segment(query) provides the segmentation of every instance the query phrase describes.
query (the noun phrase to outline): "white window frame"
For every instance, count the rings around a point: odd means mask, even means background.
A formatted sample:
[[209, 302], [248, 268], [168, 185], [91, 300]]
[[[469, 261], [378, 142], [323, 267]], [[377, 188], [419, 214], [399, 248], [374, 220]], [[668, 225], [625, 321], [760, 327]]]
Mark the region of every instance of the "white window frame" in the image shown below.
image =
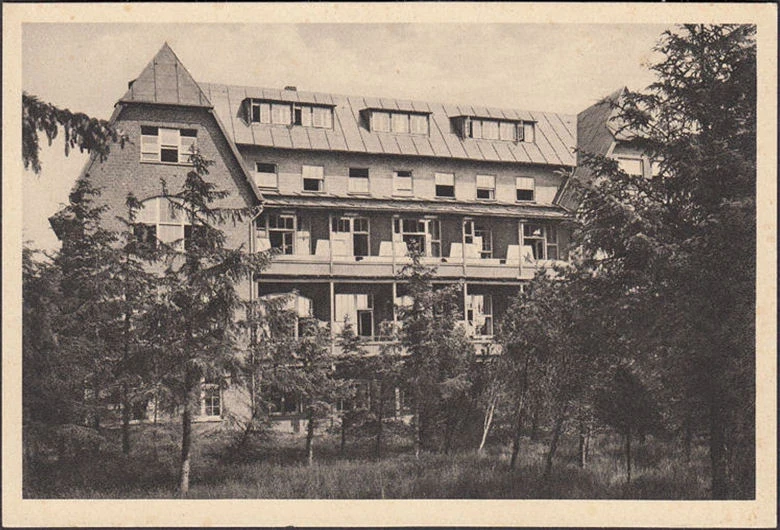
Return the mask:
[[333, 128], [333, 109], [329, 107], [312, 106], [312, 127], [331, 129]]
[[[366, 167], [350, 167], [348, 170], [348, 192], [352, 194], [370, 194], [370, 170]], [[357, 172], [362, 172], [365, 171], [365, 176], [357, 176]], [[356, 175], [353, 177], [353, 171]]]
[[[265, 189], [278, 189], [278, 164], [255, 161], [255, 181], [258, 188]], [[260, 172], [260, 165], [267, 166], [273, 166], [274, 170], [273, 172]]]
[[[324, 166], [302, 165], [301, 175], [302, 177], [301, 188], [304, 192], [315, 193], [320, 193], [324, 192]], [[318, 188], [317, 190], [307, 190], [305, 187], [306, 180], [314, 180], [319, 181]]]
[[[288, 213], [273, 211], [263, 216], [263, 225], [257, 228], [259, 232], [258, 237], [262, 238], [265, 231], [265, 237], [268, 240], [269, 248], [277, 248], [281, 250], [282, 255], [294, 255], [296, 250], [297, 216], [293, 213]], [[282, 233], [282, 243], [281, 247], [273, 247], [271, 233]], [[281, 221], [276, 223], [277, 226], [272, 228], [270, 221], [272, 216]], [[290, 244], [285, 243], [285, 234], [289, 234]], [[292, 227], [287, 226], [286, 221], [292, 219]], [[286, 251], [289, 247], [289, 252]]]
[[[495, 200], [496, 186], [496, 175], [476, 174], [476, 200], [485, 201], [490, 201]], [[480, 191], [484, 191], [488, 190], [488, 197], [479, 197]]]
[[[141, 126], [140, 156], [141, 162], [149, 162], [176, 165], [191, 165], [189, 158], [191, 153], [190, 149], [193, 145], [197, 147], [197, 129], [189, 128], [178, 128], [160, 127], [151, 125], [147, 126]], [[175, 149], [177, 161], [162, 161], [162, 149]], [[164, 144], [162, 139], [164, 135], [175, 136], [176, 140]], [[144, 133], [144, 129], [150, 130], [154, 129], [156, 134]], [[190, 134], [194, 131], [194, 135]], [[184, 132], [188, 134], [182, 134]]]
[[[536, 198], [535, 189], [535, 178], [526, 176], [516, 176], [516, 194], [515, 196], [516, 202], [535, 202]], [[531, 195], [532, 195], [530, 199], [521, 199], [517, 197], [517, 191], [531, 191]]]
[[391, 132], [391, 123], [392, 121], [390, 112], [376, 111], [371, 111], [371, 132]]
[[[560, 259], [558, 231], [558, 226], [555, 226], [538, 222], [523, 222], [521, 225], [521, 234], [522, 238], [521, 245], [525, 246], [527, 240], [538, 242], [541, 252], [541, 256], [536, 256], [535, 260]], [[526, 235], [526, 227], [536, 227], [540, 228], [540, 235]], [[555, 248], [556, 257], [550, 257], [550, 250]]]
[[[435, 196], [438, 198], [442, 198], [453, 199], [456, 197], [455, 180], [455, 173], [443, 173], [437, 172], [434, 174], [435, 180]], [[439, 186], [446, 187], [452, 187], [452, 195], [439, 195]]]
[[[643, 161], [641, 157], [621, 156], [616, 157], [618, 164], [619, 169], [632, 176], [643, 176]], [[637, 168], [630, 168], [629, 164], [630, 165], [638, 164], [638, 173], [631, 170]]]
[[535, 122], [523, 121], [522, 126], [523, 130], [522, 141], [528, 143], [535, 143]]
[[429, 135], [429, 119], [428, 115], [422, 114], [410, 114], [410, 133], [420, 135]]
[[[155, 246], [158, 242], [168, 245], [177, 250], [183, 251], [185, 242], [186, 226], [192, 226], [192, 223], [187, 221], [187, 215], [182, 209], [178, 209], [171, 205], [172, 200], [165, 197], [153, 197], [142, 202], [144, 207], [138, 211], [135, 221], [135, 226], [154, 226], [155, 230]], [[166, 241], [160, 238], [161, 231], [160, 227], [174, 228], [177, 236]], [[174, 219], [163, 215], [164, 208], [171, 209], [168, 211], [176, 211], [178, 218]]]
[[[371, 255], [370, 218], [361, 216], [349, 215], [345, 215], [340, 217], [334, 217], [333, 220], [331, 230], [333, 234], [349, 234], [350, 238], [349, 255], [360, 257], [367, 257]], [[366, 236], [366, 255], [356, 255], [354, 251], [355, 239], [355, 235]], [[357, 230], [356, 221], [365, 221], [366, 226], [365, 230]]]
[[[393, 233], [402, 244], [406, 242], [402, 239], [406, 235], [417, 237], [423, 236], [424, 248], [420, 249], [425, 257], [442, 257], [441, 230], [440, 220], [437, 218], [393, 217]], [[416, 224], [415, 231], [406, 231], [404, 225], [404, 221]]]
[[[466, 294], [466, 319], [470, 328], [474, 331], [474, 335], [478, 337], [490, 337], [494, 336], [493, 313], [493, 302], [491, 294]], [[476, 318], [478, 314], [480, 316], [487, 333], [477, 333]], [[481, 306], [477, 303], [477, 299], [481, 299], [482, 303]]]
[[[393, 195], [401, 195], [408, 196], [413, 195], [414, 178], [412, 170], [397, 170], [393, 172]], [[408, 179], [408, 188], [399, 186], [399, 184], [405, 183]], [[408, 176], [399, 176], [399, 173], [408, 173]]]
[[[205, 418], [221, 418], [223, 411], [223, 390], [221, 385], [216, 383], [207, 383], [204, 381], [201, 385], [201, 398], [200, 402], [201, 406], [200, 415]], [[214, 398], [209, 396], [215, 389], [218, 410], [218, 414], [209, 413], [209, 409], [214, 409], [213, 401], [209, 404], [208, 400]]]

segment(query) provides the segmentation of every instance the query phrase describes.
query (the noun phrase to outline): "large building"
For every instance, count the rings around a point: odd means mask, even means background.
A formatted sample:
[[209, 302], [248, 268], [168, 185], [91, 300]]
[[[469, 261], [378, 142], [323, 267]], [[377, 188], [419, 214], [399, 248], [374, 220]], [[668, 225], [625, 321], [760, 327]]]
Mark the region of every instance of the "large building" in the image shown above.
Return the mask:
[[[397, 318], [395, 307], [404, 303], [405, 286], [395, 278], [408, 259], [408, 246], [414, 244], [424, 253], [424, 262], [437, 266], [436, 281], [463, 283], [463, 318], [478, 348], [491, 341], [495, 324], [519, 289], [543, 266], [567, 258], [568, 234], [563, 225], [574, 203], [565, 185], [575, 172], [578, 138], [610, 155], [619, 139], [608, 125], [611, 109], [607, 104], [595, 105], [578, 116], [556, 113], [305, 92], [292, 87], [277, 89], [197, 83], [166, 43], [117, 103], [112, 120], [132, 141], [122, 149], [112, 150], [105, 161], [91, 160], [85, 168], [111, 208], [121, 208], [129, 191], [147, 203], [139, 221], [148, 233], [163, 241], [180, 240], [188, 235], [186, 221], [161, 198], [161, 179], [176, 190], [187, 172], [189, 148], [195, 143], [205, 158], [215, 161], [208, 178], [231, 194], [220, 205], [239, 207], [262, 205], [262, 215], [242, 226], [226, 225], [229, 243], [256, 251], [279, 249], [272, 265], [242, 291], [249, 298], [296, 292], [293, 305], [301, 316], [311, 316], [330, 324], [335, 335], [348, 320], [373, 352], [386, 340], [382, 331]], [[203, 417], [220, 418], [227, 398], [217, 390], [204, 391]]]

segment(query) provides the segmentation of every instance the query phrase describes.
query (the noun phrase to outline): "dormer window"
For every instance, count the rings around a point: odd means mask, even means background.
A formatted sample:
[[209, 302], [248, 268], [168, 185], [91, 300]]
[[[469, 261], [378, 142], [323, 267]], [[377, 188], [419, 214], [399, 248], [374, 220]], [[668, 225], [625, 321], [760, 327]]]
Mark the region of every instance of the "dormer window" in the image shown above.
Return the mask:
[[533, 143], [535, 139], [534, 131], [535, 127], [534, 122], [518, 120], [504, 120], [474, 116], [459, 116], [452, 119], [453, 126], [456, 132], [463, 138], [468, 138]]
[[294, 125], [309, 127], [333, 129], [333, 106], [316, 104], [255, 100], [249, 100], [247, 118], [250, 123], [285, 125], [289, 126]]
[[361, 112], [369, 114], [367, 120], [369, 127], [372, 132], [389, 132], [401, 134], [429, 135], [428, 113], [422, 113], [392, 111], [381, 109], [366, 109]]

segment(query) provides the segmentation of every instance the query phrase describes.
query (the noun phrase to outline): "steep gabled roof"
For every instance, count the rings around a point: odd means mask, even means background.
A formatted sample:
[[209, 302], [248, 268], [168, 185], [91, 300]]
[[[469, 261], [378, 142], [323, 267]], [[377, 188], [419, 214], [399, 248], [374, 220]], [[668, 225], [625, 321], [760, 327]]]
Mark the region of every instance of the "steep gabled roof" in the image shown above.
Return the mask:
[[570, 210], [574, 210], [578, 205], [579, 199], [575, 195], [571, 180], [575, 179], [581, 182], [588, 182], [592, 176], [590, 169], [582, 165], [582, 152], [606, 156], [610, 155], [616, 143], [628, 139], [627, 132], [623, 130], [622, 125], [618, 120], [619, 110], [616, 106], [627, 91], [627, 87], [622, 87], [584, 110], [577, 115], [577, 164], [571, 177], [564, 184], [553, 202]]
[[212, 107], [211, 103], [187, 70], [170, 47], [166, 41], [151, 61], [136, 79], [130, 82], [128, 90], [119, 102], [126, 102], [173, 104], [191, 106]]
[[[544, 112], [504, 109], [369, 97], [353, 96], [205, 83], [200, 83], [236, 144], [270, 147], [400, 155], [440, 157], [480, 161], [524, 163], [573, 167], [576, 163], [573, 150], [577, 143], [576, 116]], [[248, 123], [243, 102], [248, 99], [309, 103], [332, 106], [334, 110], [333, 129], [324, 129], [279, 125]], [[458, 116], [475, 116], [498, 119], [535, 121], [536, 141], [532, 143], [463, 138], [452, 130], [451, 119]], [[365, 118], [361, 116], [368, 108], [423, 113], [429, 114], [430, 135], [399, 134], [371, 131], [366, 127]]]
[[628, 88], [623, 87], [578, 114], [577, 119], [577, 129], [578, 147], [581, 151], [604, 155], [608, 153], [613, 142], [619, 139], [616, 135], [619, 125], [613, 121], [619, 110], [615, 106]]

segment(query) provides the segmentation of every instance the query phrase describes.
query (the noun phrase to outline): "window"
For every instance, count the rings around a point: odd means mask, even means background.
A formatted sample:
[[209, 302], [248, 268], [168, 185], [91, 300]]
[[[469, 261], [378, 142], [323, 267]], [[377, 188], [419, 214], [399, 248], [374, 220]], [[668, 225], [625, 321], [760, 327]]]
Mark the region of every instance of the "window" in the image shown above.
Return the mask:
[[350, 234], [352, 239], [351, 245], [352, 251], [352, 255], [358, 257], [370, 256], [369, 247], [370, 249], [369, 238], [369, 219], [360, 217], [342, 217], [333, 219], [332, 227], [332, 231], [337, 234], [347, 234], [347, 245], [349, 245], [348, 239]]
[[464, 234], [464, 243], [467, 245], [473, 245], [475, 242], [475, 238], [481, 238], [481, 245], [479, 249], [480, 259], [488, 259], [493, 257], [492, 236], [492, 232], [490, 228], [484, 224], [470, 219], [466, 219], [463, 226]]
[[639, 158], [624, 158], [620, 157], [618, 160], [618, 165], [621, 170], [630, 175], [635, 176], [642, 176], [642, 160]]
[[312, 110], [313, 114], [312, 125], [318, 128], [329, 128], [329, 129], [333, 127], [333, 114], [331, 108], [323, 107], [313, 107]]
[[453, 125], [463, 138], [468, 138], [494, 140], [521, 142], [534, 142], [534, 122], [504, 120], [469, 116], [456, 117]]
[[510, 122], [500, 122], [499, 127], [499, 136], [500, 140], [511, 141], [515, 141], [517, 138], [517, 124]]
[[477, 199], [486, 200], [495, 200], [495, 176], [491, 175], [477, 175], [476, 180], [476, 185], [477, 189], [476, 194]]
[[348, 191], [351, 193], [369, 193], [369, 172], [368, 168], [349, 168], [349, 174]]
[[450, 173], [435, 173], [435, 190], [436, 197], [455, 198], [454, 174]]
[[535, 143], [535, 126], [533, 122], [523, 122], [523, 126], [522, 129], [523, 133], [522, 137], [517, 140], [530, 143]]
[[184, 250], [185, 239], [191, 236], [190, 223], [181, 207], [168, 198], [158, 197], [144, 201], [144, 207], [137, 213], [136, 220], [133, 230], [135, 237], [142, 243], [148, 245], [152, 248], [156, 248], [158, 241], [179, 250]]
[[258, 187], [263, 188], [278, 188], [277, 173], [277, 169], [275, 164], [256, 162], [256, 168], [255, 181]]
[[295, 216], [291, 214], [269, 214], [267, 217], [267, 225], [268, 237], [271, 248], [277, 249], [283, 254], [288, 255], [292, 255], [294, 251], [295, 227]]
[[197, 131], [193, 129], [176, 129], [141, 126], [141, 161], [147, 161], [185, 164], [189, 164], [189, 158], [196, 143]]
[[394, 239], [405, 243], [410, 252], [414, 246], [425, 256], [432, 257], [441, 257], [441, 246], [440, 223], [438, 219], [418, 219], [408, 218], [404, 219], [396, 218], [394, 221]]
[[392, 120], [391, 124], [393, 132], [400, 133], [409, 133], [409, 114], [392, 113]]
[[523, 244], [531, 248], [534, 259], [539, 260], [548, 259], [555, 260], [559, 259], [557, 229], [555, 226], [532, 223], [525, 223], [523, 226]]
[[499, 122], [490, 120], [483, 120], [482, 127], [482, 138], [491, 140], [495, 140], [499, 138]]
[[390, 132], [404, 134], [422, 134], [427, 135], [429, 131], [427, 115], [407, 112], [392, 112], [386, 111], [370, 110], [370, 130], [373, 132]]
[[649, 160], [650, 166], [650, 173], [652, 177], [657, 177], [660, 175], [661, 167], [662, 160], [658, 159], [654, 159], [656, 160]]
[[255, 123], [285, 125], [296, 125], [308, 127], [327, 128], [332, 128], [333, 124], [332, 107], [297, 103], [277, 102], [250, 100], [249, 108], [247, 119], [251, 122]]
[[533, 177], [516, 177], [516, 201], [535, 201], [535, 182]]
[[309, 166], [305, 165], [302, 166], [303, 186], [303, 191], [309, 191], [320, 192], [324, 191], [324, 178], [323, 174], [324, 168], [321, 166]]
[[390, 132], [390, 113], [382, 112], [372, 112], [371, 117], [371, 130], [377, 132]]
[[558, 245], [557, 228], [553, 226], [545, 226], [547, 259], [554, 260], [558, 260]]
[[203, 383], [202, 394], [203, 398], [202, 402], [201, 415], [209, 417], [221, 417], [221, 389], [219, 384], [209, 383]]
[[469, 325], [477, 336], [493, 336], [494, 332], [493, 327], [493, 318], [492, 295], [467, 295], [466, 306], [466, 318]]
[[401, 195], [411, 195], [413, 192], [413, 187], [412, 172], [405, 170], [399, 170], [394, 172], [393, 177], [393, 188], [394, 194]]
[[337, 293], [334, 300], [336, 317], [336, 322], [343, 323], [348, 321], [354, 326], [357, 335], [363, 337], [374, 337], [374, 298], [372, 294], [347, 294]]
[[429, 134], [428, 125], [428, 117], [424, 115], [410, 114], [410, 128], [412, 134], [422, 134], [427, 135]]
[[291, 105], [282, 103], [272, 103], [271, 106], [271, 122], [274, 124], [291, 125]]

